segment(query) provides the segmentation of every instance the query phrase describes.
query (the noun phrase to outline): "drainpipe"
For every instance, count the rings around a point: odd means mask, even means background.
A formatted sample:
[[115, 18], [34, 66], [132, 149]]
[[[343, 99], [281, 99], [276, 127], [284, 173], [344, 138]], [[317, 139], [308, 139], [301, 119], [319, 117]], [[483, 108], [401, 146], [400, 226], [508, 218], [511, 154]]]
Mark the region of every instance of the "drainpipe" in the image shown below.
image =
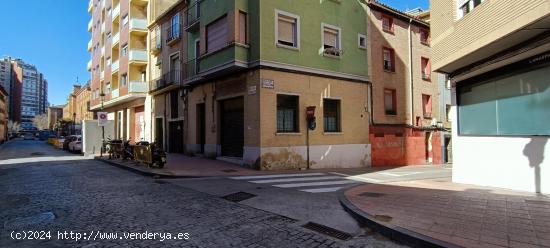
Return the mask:
[[409, 125], [414, 127], [414, 91], [413, 93], [414, 88], [413, 73], [414, 75], [413, 68], [413, 61], [412, 57], [413, 53], [412, 44], [412, 19], [409, 20], [408, 31], [408, 38], [409, 60], [408, 64], [409, 76], [409, 82], [407, 85], [407, 90], [408, 92], [407, 97], [407, 101], [409, 108], [409, 120], [410, 118]]

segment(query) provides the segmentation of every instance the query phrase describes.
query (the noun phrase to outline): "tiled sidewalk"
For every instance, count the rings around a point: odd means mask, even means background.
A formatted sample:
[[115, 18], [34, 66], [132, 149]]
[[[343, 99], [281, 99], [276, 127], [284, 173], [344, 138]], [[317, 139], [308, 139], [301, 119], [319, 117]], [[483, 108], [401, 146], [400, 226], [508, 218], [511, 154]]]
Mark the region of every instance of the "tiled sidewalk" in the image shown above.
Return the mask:
[[381, 184], [368, 184], [355, 187], [343, 193], [349, 202], [372, 218], [377, 223], [393, 229], [403, 228], [426, 236], [430, 238], [466, 247], [550, 247], [550, 197], [521, 192], [469, 185], [452, 183], [449, 179], [432, 179], [428, 180]]

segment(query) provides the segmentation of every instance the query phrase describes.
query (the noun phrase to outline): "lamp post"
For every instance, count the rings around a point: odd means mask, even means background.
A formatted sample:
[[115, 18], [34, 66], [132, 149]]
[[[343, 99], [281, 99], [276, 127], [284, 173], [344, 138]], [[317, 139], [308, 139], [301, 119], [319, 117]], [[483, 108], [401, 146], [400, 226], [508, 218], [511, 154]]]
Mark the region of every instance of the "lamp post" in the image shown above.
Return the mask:
[[73, 135], [76, 135], [76, 122], [75, 124], [76, 117], [76, 113], [73, 113]]
[[[105, 141], [105, 132], [104, 125], [101, 126], [102, 130], [102, 145], [100, 155], [101, 158], [102, 156], [104, 151], [102, 150], [106, 148], [104, 147]], [[104, 99], [105, 95], [102, 91], [100, 94], [101, 108], [100, 108], [102, 113], [104, 109]]]

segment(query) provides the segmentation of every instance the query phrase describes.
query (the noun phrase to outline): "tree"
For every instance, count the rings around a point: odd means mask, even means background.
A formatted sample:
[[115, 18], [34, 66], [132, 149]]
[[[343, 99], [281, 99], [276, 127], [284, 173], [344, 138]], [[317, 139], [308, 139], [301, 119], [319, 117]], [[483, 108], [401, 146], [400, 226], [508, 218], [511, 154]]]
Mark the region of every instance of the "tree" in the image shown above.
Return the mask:
[[17, 122], [12, 121], [14, 120], [9, 120], [7, 126], [9, 132], [15, 133], [19, 131], [20, 131], [21, 128], [19, 123]]
[[42, 115], [35, 116], [33, 119], [33, 123], [35, 127], [39, 130], [49, 129], [48, 128], [48, 118], [47, 114], [40, 114]]

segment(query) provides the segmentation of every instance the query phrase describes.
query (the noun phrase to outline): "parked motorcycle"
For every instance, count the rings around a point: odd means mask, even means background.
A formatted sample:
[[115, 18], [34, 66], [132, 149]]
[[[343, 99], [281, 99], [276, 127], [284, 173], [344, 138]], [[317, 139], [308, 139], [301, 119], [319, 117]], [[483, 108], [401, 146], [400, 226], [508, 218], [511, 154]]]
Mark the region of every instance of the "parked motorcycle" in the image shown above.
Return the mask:
[[120, 158], [122, 154], [122, 140], [118, 139], [110, 140], [112, 139], [108, 138], [107, 145], [107, 151], [109, 155], [109, 159], [116, 158]]
[[125, 160], [129, 159], [134, 160], [134, 146], [130, 144], [130, 142], [131, 138], [122, 143], [122, 159]]

